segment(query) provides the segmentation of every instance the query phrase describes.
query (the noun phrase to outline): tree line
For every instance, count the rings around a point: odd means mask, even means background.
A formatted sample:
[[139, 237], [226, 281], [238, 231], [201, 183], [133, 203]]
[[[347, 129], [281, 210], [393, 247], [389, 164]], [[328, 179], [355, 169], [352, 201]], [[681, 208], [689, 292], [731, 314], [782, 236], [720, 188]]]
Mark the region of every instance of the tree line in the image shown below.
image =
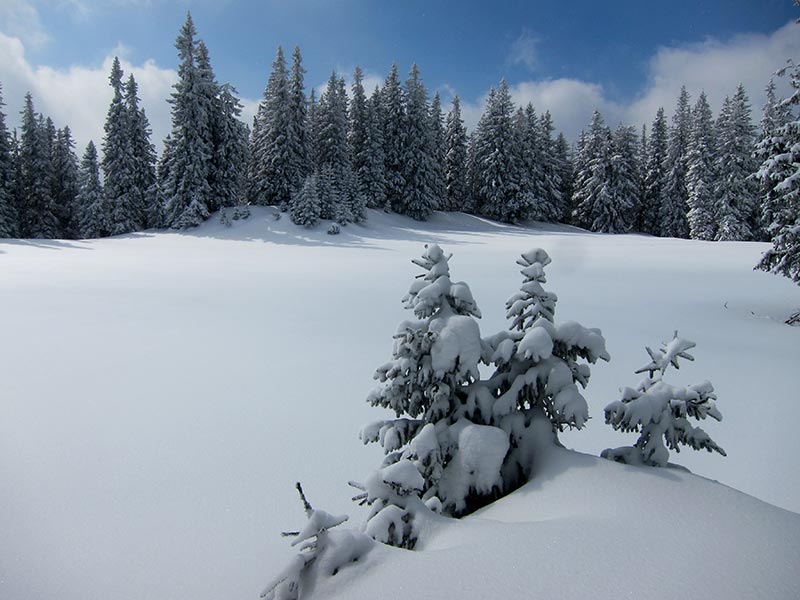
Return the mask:
[[[232, 85], [217, 83], [206, 47], [188, 16], [176, 40], [179, 60], [178, 81], [170, 98], [173, 128], [157, 158], [146, 113], [140, 106], [136, 81], [131, 74], [126, 81], [118, 60], [114, 61], [109, 80], [114, 93], [106, 119], [101, 158], [91, 142], [78, 162], [69, 128], [56, 129], [51, 120], [36, 112], [28, 94], [19, 133], [9, 134], [0, 110], [0, 237], [91, 238], [161, 227], [183, 229], [199, 225], [217, 210], [233, 207], [243, 215], [248, 205], [275, 205], [290, 213], [293, 222], [310, 227], [325, 218], [343, 224], [365, 220], [365, 208], [380, 208], [424, 221], [436, 210], [459, 210], [507, 222], [536, 221], [571, 223], [597, 232], [633, 232], [707, 240], [772, 239], [776, 234], [776, 221], [791, 219], [779, 198], [786, 195], [773, 173], [760, 168], [786, 149], [772, 139], [794, 121], [791, 102], [775, 98], [775, 85], [770, 81], [759, 137], [745, 89], [740, 85], [714, 119], [704, 92], [692, 106], [688, 92], [682, 89], [670, 124], [660, 108], [649, 130], [622, 124], [612, 131], [597, 111], [573, 147], [556, 131], [549, 111], [539, 115], [531, 104], [516, 108], [505, 80], [490, 91], [482, 117], [471, 134], [464, 127], [458, 96], [445, 115], [438, 92], [431, 99], [415, 64], [403, 83], [396, 65], [371, 93], [364, 89], [362, 71], [356, 67], [349, 91], [342, 77], [333, 72], [319, 98], [313, 89], [306, 95], [301, 51], [295, 47], [289, 66], [280, 47], [251, 128], [240, 120], [242, 106]], [[779, 161], [783, 170], [796, 168], [796, 162]]]

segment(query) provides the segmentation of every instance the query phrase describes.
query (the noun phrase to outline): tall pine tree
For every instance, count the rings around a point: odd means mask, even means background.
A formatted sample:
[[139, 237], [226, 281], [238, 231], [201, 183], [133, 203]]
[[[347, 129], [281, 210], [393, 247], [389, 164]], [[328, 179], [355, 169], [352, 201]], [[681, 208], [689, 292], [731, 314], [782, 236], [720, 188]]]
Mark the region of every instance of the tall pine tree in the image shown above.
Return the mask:
[[6, 117], [3, 108], [2, 86], [0, 84], [0, 238], [9, 238], [18, 236], [18, 219], [15, 198], [15, 175], [14, 154], [12, 146], [12, 139], [9, 134], [5, 121]]
[[712, 114], [704, 92], [699, 97], [692, 112], [692, 119], [687, 158], [688, 169], [687, 176], [689, 234], [692, 239], [713, 240], [716, 234], [716, 224], [714, 203], [716, 142]]
[[667, 150], [664, 185], [662, 192], [659, 213], [659, 235], [666, 237], [687, 238], [689, 233], [687, 218], [688, 207], [687, 174], [688, 169], [687, 160], [689, 140], [691, 125], [691, 111], [689, 103], [689, 95], [685, 87], [682, 86], [673, 120]]
[[451, 211], [468, 210], [468, 192], [466, 174], [467, 150], [467, 136], [462, 117], [459, 96], [454, 96], [452, 103], [452, 107], [446, 119], [445, 132], [445, 198], [444, 208]]

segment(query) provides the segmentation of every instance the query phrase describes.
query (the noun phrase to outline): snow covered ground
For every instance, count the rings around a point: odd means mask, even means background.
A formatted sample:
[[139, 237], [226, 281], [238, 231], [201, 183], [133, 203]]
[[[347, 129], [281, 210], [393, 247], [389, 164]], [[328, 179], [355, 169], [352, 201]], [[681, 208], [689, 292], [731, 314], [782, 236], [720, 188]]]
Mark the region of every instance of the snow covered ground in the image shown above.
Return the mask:
[[[271, 209], [256, 209], [250, 219], [227, 229], [215, 221], [187, 233], [148, 233], [94, 241], [0, 241], [0, 597], [4, 600], [184, 599], [253, 599], [292, 553], [279, 531], [300, 528], [305, 520], [293, 484], [300, 479], [315, 506], [360, 522], [363, 513], [349, 501], [348, 479], [361, 479], [381, 460], [378, 447], [362, 447], [356, 435], [361, 425], [384, 415], [364, 403], [374, 369], [389, 358], [394, 327], [407, 315], [399, 302], [418, 270], [410, 261], [431, 241], [452, 253], [452, 279], [467, 281], [484, 315], [481, 326], [484, 336], [506, 327], [503, 303], [522, 281], [514, 259], [532, 246], [544, 247], [554, 260], [548, 268], [548, 289], [559, 295], [558, 318], [602, 328], [612, 360], [596, 366], [586, 395], [593, 419], [584, 431], [562, 435], [565, 445], [590, 454], [635, 441], [603, 424], [602, 408], [617, 397], [619, 387], [638, 383], [634, 370], [649, 361], [643, 347], [671, 338], [673, 330], [696, 342], [695, 361], [670, 374], [672, 384], [713, 381], [725, 420], [702, 424], [729, 457], [685, 451], [671, 458], [695, 472], [788, 510], [800, 512], [798, 365], [800, 361], [800, 330], [780, 323], [800, 302], [800, 289], [786, 279], [751, 270], [766, 245], [587, 234], [567, 227], [509, 227], [458, 214], [438, 214], [427, 224], [372, 211], [366, 226], [347, 226], [338, 237], [296, 228], [286, 218], [274, 222]], [[519, 586], [540, 582], [545, 597], [581, 597], [580, 590], [597, 591], [597, 597], [667, 597], [669, 586], [657, 572], [667, 556], [679, 573], [669, 596], [691, 595], [684, 581], [713, 580], [717, 598], [796, 598], [800, 577], [785, 566], [800, 564], [800, 517], [675, 470], [645, 472], [566, 452], [553, 459], [553, 471], [472, 520], [437, 529], [419, 556], [387, 549], [369, 555], [374, 569], [343, 571], [329, 592], [355, 598], [395, 568], [415, 569], [415, 579], [431, 581], [425, 555], [465, 561], [468, 584], [514, 572], [501, 589], [509, 598], [530, 593]], [[493, 556], [506, 539], [529, 555], [486, 568], [474, 556], [476, 546]], [[716, 553], [697, 574], [692, 563], [701, 551]], [[645, 516], [655, 513], [653, 535], [645, 535]], [[629, 569], [612, 566], [614, 556]], [[764, 578], [751, 576], [758, 565]]]

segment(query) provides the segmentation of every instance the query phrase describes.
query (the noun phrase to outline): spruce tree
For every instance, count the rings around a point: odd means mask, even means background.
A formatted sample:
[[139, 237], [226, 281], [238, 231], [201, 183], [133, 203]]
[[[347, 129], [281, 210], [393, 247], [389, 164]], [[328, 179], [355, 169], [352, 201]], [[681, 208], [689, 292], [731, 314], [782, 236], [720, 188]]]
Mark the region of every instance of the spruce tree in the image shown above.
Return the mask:
[[[371, 424], [361, 431], [363, 442], [380, 442], [386, 455], [382, 467], [366, 481], [367, 502], [372, 506], [365, 532], [380, 542], [413, 549], [419, 534], [419, 519], [428, 508], [455, 516], [474, 510], [499, 487], [499, 464], [508, 449], [507, 436], [498, 428], [482, 426], [465, 415], [465, 404], [472, 384], [478, 379], [481, 356], [480, 330], [476, 320], [481, 314], [466, 283], [451, 281], [447, 256], [438, 245], [430, 245], [414, 263], [423, 269], [423, 276], [415, 280], [403, 300], [406, 308], [414, 311], [416, 319], [401, 322], [395, 335], [392, 359], [375, 372], [380, 384], [366, 399], [372, 405], [394, 411], [396, 418]], [[471, 473], [463, 472], [464, 462], [458, 451], [473, 441], [484, 442], [483, 451], [496, 446], [497, 467], [487, 472], [475, 467]], [[479, 479], [483, 485], [467, 485]]]
[[431, 144], [433, 175], [433, 193], [438, 210], [446, 210], [446, 191], [445, 162], [446, 146], [444, 125], [440, 95], [436, 92], [431, 103], [430, 110]]
[[76, 203], [80, 236], [86, 239], [103, 237], [109, 235], [112, 228], [110, 207], [102, 188], [98, 155], [94, 142], [90, 141], [82, 157], [79, 173], [79, 190]]
[[521, 194], [522, 167], [518, 149], [518, 138], [515, 133], [513, 117], [514, 109], [506, 81], [502, 80], [500, 86], [494, 94], [490, 93], [485, 112], [477, 129], [473, 141], [476, 149], [475, 162], [475, 175], [477, 210], [480, 214], [493, 219], [513, 223], [531, 218], [532, 210], [532, 199]]
[[175, 44], [181, 62], [178, 69], [178, 81], [170, 99], [172, 107], [172, 128], [169, 151], [168, 177], [161, 190], [165, 207], [165, 224], [174, 229], [184, 229], [196, 226], [208, 219], [211, 192], [209, 173], [214, 152], [211, 137], [211, 120], [207, 110], [207, 95], [204, 89], [209, 84], [198, 71], [196, 62], [198, 48], [195, 40], [196, 30], [189, 13]]
[[307, 107], [308, 101], [305, 94], [304, 79], [305, 70], [302, 65], [302, 57], [299, 47], [295, 47], [293, 51], [293, 59], [289, 87], [289, 127], [287, 131], [287, 139], [289, 162], [289, 178], [292, 182], [293, 188], [299, 189], [306, 177], [313, 169], [310, 154], [310, 143], [307, 128]]
[[[772, 221], [768, 228], [772, 239], [772, 247], [763, 256], [756, 268], [786, 276], [796, 283], [800, 284], [800, 181], [796, 175], [800, 170], [800, 117], [796, 116], [796, 107], [800, 106], [800, 66], [789, 60], [789, 65], [777, 73], [782, 76], [789, 72], [789, 82], [792, 92], [790, 96], [777, 103], [778, 109], [784, 111], [786, 122], [777, 126], [769, 146], [774, 150], [764, 158], [758, 173], [759, 180], [771, 183], [778, 200], [771, 204]], [[800, 323], [800, 310], [788, 318], [787, 323], [794, 324]]]
[[314, 175], [308, 175], [305, 179], [303, 185], [299, 190], [295, 192], [292, 202], [290, 212], [292, 221], [296, 224], [308, 228], [312, 228], [319, 222], [321, 209], [319, 196], [317, 190], [317, 177]]
[[[780, 133], [791, 121], [792, 115], [790, 109], [776, 98], [774, 80], [770, 79], [766, 89], [766, 100], [763, 110], [763, 116], [761, 122], [761, 136], [756, 146], [754, 153], [759, 168], [755, 176], [760, 184], [759, 239], [770, 240], [771, 226], [775, 221], [775, 217], [782, 211], [782, 201], [781, 194], [775, 189], [778, 184], [791, 174], [790, 164], [783, 162], [773, 163], [773, 158], [786, 153], [787, 149], [786, 140]], [[765, 163], [771, 167], [764, 169]]]
[[641, 231], [642, 216], [646, 194], [646, 176], [648, 149], [647, 128], [643, 123], [637, 149], [637, 179], [638, 185], [637, 194], [634, 203], [632, 223], [632, 230], [639, 232]]
[[59, 237], [67, 239], [76, 239], [79, 235], [79, 231], [76, 200], [79, 191], [78, 172], [78, 159], [74, 152], [74, 144], [69, 127], [57, 130], [52, 156], [53, 178], [53, 198], [58, 224]]
[[721, 422], [722, 416], [716, 407], [714, 389], [710, 382], [706, 381], [690, 386], [672, 386], [662, 379], [669, 366], [679, 367], [679, 359], [695, 360], [687, 351], [696, 346], [693, 342], [678, 337], [676, 332], [674, 338], [657, 352], [647, 348], [651, 362], [635, 372], [649, 374], [635, 389], [623, 387], [621, 399], [605, 407], [605, 421], [616, 430], [627, 432], [640, 432], [640, 436], [634, 446], [603, 450], [601, 457], [627, 464], [664, 467], [668, 465], [669, 449], [679, 452], [682, 445], [698, 450], [703, 449], [726, 456], [725, 451], [711, 439], [705, 431], [691, 424], [689, 418], [700, 420], [710, 417]]
[[421, 78], [418, 67], [414, 63], [406, 84], [406, 132], [402, 158], [405, 187], [401, 201], [394, 206], [396, 211], [421, 221], [426, 220], [438, 206], [436, 194], [437, 188], [436, 176], [437, 172], [434, 166], [433, 135], [426, 90]]
[[28, 92], [25, 99], [25, 105], [22, 111], [19, 158], [19, 233], [20, 237], [51, 239], [57, 235], [58, 223], [52, 193], [52, 164], [50, 152], [50, 134], [41, 116], [35, 113], [31, 96]]
[[445, 195], [444, 209], [452, 211], [468, 210], [467, 203], [468, 193], [466, 175], [467, 149], [467, 136], [461, 115], [460, 101], [458, 96], [454, 96], [452, 103], [452, 107], [447, 116], [445, 127]]
[[386, 180], [383, 127], [384, 126], [380, 93], [377, 87], [366, 104], [367, 136], [366, 144], [367, 148], [364, 154], [361, 169], [358, 175], [359, 179], [360, 191], [365, 196], [367, 208], [384, 208], [386, 204]]
[[751, 112], [748, 98], [743, 86], [739, 85], [736, 95], [724, 102], [717, 124], [718, 138], [718, 146], [716, 170], [718, 177], [715, 191], [717, 228], [716, 240], [747, 240], [752, 238], [753, 230], [756, 226], [756, 208], [757, 187], [750, 176], [756, 171], [756, 164], [752, 154], [754, 146], [755, 130], [751, 120]]
[[404, 204], [404, 196], [406, 185], [405, 178], [404, 151], [406, 144], [407, 129], [404, 94], [400, 82], [396, 64], [393, 64], [381, 92], [381, 112], [383, 122], [386, 204], [393, 210], [400, 212]]
[[144, 108], [139, 107], [138, 86], [132, 73], [125, 86], [125, 102], [129, 132], [129, 140], [132, 156], [132, 179], [133, 183], [130, 215], [137, 225], [137, 229], [156, 228], [163, 226], [163, 209], [159, 201], [156, 174], [156, 166], [157, 158], [154, 146], [151, 141], [152, 132]]
[[682, 86], [673, 120], [667, 150], [665, 170], [665, 177], [659, 211], [659, 235], [666, 237], [687, 238], [689, 233], [687, 217], [688, 207], [687, 175], [688, 167], [687, 160], [691, 122], [691, 111], [689, 103], [689, 95], [685, 87]]
[[19, 231], [15, 192], [16, 185], [15, 180], [14, 149], [5, 121], [6, 116], [3, 110], [2, 84], [0, 86], [0, 238], [9, 238], [16, 237]]
[[541, 144], [539, 130], [539, 123], [534, 107], [529, 103], [525, 109], [519, 107], [514, 115], [513, 126], [516, 139], [514, 146], [517, 155], [516, 161], [519, 166], [519, 198], [528, 208], [527, 212], [530, 218], [541, 220], [546, 220], [547, 212], [542, 194], [542, 184], [543, 175], [541, 167]]
[[368, 196], [367, 183], [367, 172], [369, 161], [369, 130], [371, 126], [367, 105], [367, 100], [363, 86], [363, 73], [360, 67], [356, 66], [354, 70], [349, 114], [348, 141], [352, 167], [358, 182], [358, 187], [361, 192]]
[[474, 422], [479, 414], [482, 421], [502, 428], [509, 436], [510, 448], [502, 463], [503, 493], [507, 493], [527, 482], [533, 473], [535, 451], [543, 444], [558, 444], [557, 433], [569, 428], [582, 429], [590, 417], [588, 405], [578, 386], [586, 389], [590, 376], [589, 364], [610, 360], [601, 330], [586, 328], [573, 321], [557, 323], [555, 317], [558, 298], [555, 294], [544, 289], [546, 278], [544, 269], [552, 260], [542, 248], [532, 248], [517, 260], [523, 279], [522, 287], [505, 302], [509, 329], [484, 339], [485, 355], [490, 356], [496, 371], [480, 386], [474, 386], [463, 409]]
[[316, 143], [320, 177], [326, 187], [329, 183], [333, 190], [329, 193], [320, 191], [323, 219], [334, 219], [341, 224], [362, 221], [365, 217], [364, 211], [365, 199], [358, 191], [352, 169], [347, 141], [348, 137], [348, 123], [347, 100], [344, 80], [332, 72], [317, 110], [318, 127]]
[[611, 169], [610, 180], [612, 193], [611, 203], [604, 207], [605, 213], [605, 231], [620, 233], [630, 231], [634, 223], [637, 196], [640, 188], [638, 180], [639, 168], [637, 159], [638, 143], [638, 137], [634, 126], [627, 126], [619, 124], [612, 137]]
[[687, 177], [689, 234], [691, 239], [714, 240], [716, 233], [715, 208], [714, 204], [715, 178], [716, 139], [711, 111], [704, 92], [702, 91], [692, 111], [692, 122], [687, 157], [688, 170]]
[[245, 200], [245, 195], [248, 167], [250, 159], [249, 134], [247, 126], [239, 120], [242, 108], [235, 88], [229, 84], [222, 84], [219, 89], [218, 104], [219, 111], [215, 129], [215, 134], [212, 188], [217, 204], [221, 207], [240, 206]]
[[619, 196], [615, 187], [614, 174], [615, 170], [622, 171], [626, 162], [624, 156], [615, 152], [611, 133], [599, 111], [594, 111], [588, 132], [584, 136], [576, 162], [576, 174], [573, 200], [575, 207], [573, 214], [574, 222], [579, 226], [592, 231], [619, 233], [627, 231], [629, 226], [626, 214], [630, 213], [629, 199]]
[[555, 129], [550, 112], [546, 111], [539, 118], [538, 137], [539, 177], [538, 194], [540, 199], [537, 218], [549, 222], [556, 222], [561, 221], [564, 210], [564, 200], [562, 196], [562, 185], [559, 159], [552, 135]]
[[667, 176], [668, 131], [664, 108], [659, 108], [651, 128], [651, 134], [647, 151], [647, 158], [645, 170], [644, 197], [639, 216], [639, 231], [653, 235], [661, 235], [662, 230], [659, 218], [661, 202], [664, 192]]
[[254, 146], [252, 152], [255, 193], [251, 200], [258, 204], [275, 205], [284, 209], [288, 206], [294, 187], [299, 186], [296, 155], [292, 146], [300, 141], [291, 137], [297, 135], [296, 127], [293, 123], [289, 76], [282, 48], [279, 46], [258, 112], [257, 138], [254, 138]]
[[573, 170], [572, 152], [564, 134], [560, 132], [555, 143], [554, 154], [557, 172], [561, 183], [559, 190], [561, 198], [561, 203], [559, 215], [559, 220], [566, 223], [570, 222], [572, 210], [573, 182], [574, 175]]
[[130, 115], [126, 106], [123, 73], [119, 60], [115, 56], [109, 78], [113, 94], [104, 126], [103, 157], [101, 165], [104, 173], [104, 190], [112, 210], [111, 217], [112, 226], [110, 234], [115, 235], [128, 233], [140, 229], [142, 224], [140, 220], [142, 206], [136, 192], [135, 171], [131, 135]]

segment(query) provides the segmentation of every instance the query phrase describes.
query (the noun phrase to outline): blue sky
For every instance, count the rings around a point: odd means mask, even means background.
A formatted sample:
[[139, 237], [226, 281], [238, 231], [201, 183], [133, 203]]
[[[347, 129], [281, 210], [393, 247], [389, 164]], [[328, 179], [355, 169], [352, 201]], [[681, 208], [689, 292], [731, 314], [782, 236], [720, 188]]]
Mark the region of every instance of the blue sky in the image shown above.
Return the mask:
[[[800, 13], [790, 0], [735, 0], [652, 2], [646, 0], [469, 2], [330, 0], [268, 0], [260, 2], [225, 0], [0, 0], [0, 53], [6, 54], [0, 65], [0, 76], [9, 113], [19, 105], [27, 87], [34, 93], [37, 108], [71, 125], [80, 138], [99, 136], [98, 124], [91, 125], [90, 107], [100, 106], [100, 128], [108, 91], [102, 88], [110, 56], [121, 54], [126, 66], [136, 74], [157, 135], [169, 124], [163, 104], [177, 63], [173, 41], [188, 9], [209, 49], [218, 79], [235, 84], [251, 109], [263, 90], [277, 45], [302, 47], [309, 85], [320, 86], [333, 68], [348, 75], [357, 63], [366, 71], [370, 84], [381, 80], [395, 60], [403, 73], [416, 61], [430, 90], [439, 90], [447, 101], [456, 92], [465, 100], [467, 122], [475, 120], [488, 87], [506, 77], [518, 102], [528, 101], [553, 111], [557, 125], [573, 137], [587, 120], [594, 102], [610, 120], [650, 121], [657, 105], [672, 106], [681, 77], [695, 96], [702, 86], [716, 105], [743, 80], [758, 108], [761, 91], [771, 72], [790, 56], [800, 54], [800, 28], [786, 25]], [[73, 110], [65, 96], [79, 96]]]

